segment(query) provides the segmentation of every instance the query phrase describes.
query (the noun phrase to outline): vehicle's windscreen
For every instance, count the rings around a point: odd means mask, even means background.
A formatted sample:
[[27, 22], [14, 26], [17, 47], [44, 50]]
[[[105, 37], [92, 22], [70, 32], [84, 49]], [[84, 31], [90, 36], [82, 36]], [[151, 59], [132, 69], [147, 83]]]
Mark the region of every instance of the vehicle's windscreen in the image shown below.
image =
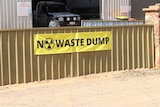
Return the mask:
[[48, 12], [67, 12], [67, 10], [65, 6], [66, 5], [56, 4], [49, 4], [47, 5], [48, 9]]

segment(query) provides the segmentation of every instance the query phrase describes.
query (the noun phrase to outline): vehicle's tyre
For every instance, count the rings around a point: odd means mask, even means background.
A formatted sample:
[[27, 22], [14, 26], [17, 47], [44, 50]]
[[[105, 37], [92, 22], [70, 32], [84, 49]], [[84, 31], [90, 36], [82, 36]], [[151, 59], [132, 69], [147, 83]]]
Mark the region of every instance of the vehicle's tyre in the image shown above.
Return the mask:
[[50, 20], [49, 25], [47, 26], [52, 27], [59, 27], [60, 26], [58, 21], [54, 20]]

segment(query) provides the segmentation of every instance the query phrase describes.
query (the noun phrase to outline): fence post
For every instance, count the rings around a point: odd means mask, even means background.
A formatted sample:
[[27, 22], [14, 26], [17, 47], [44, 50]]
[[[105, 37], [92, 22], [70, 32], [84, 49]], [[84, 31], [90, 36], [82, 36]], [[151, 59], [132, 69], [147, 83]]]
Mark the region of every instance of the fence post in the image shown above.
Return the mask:
[[145, 13], [145, 23], [148, 24], [154, 24], [154, 38], [155, 52], [155, 66], [156, 68], [160, 68], [160, 3], [158, 4], [154, 4], [156, 5], [149, 6], [149, 8], [143, 8], [143, 10]]

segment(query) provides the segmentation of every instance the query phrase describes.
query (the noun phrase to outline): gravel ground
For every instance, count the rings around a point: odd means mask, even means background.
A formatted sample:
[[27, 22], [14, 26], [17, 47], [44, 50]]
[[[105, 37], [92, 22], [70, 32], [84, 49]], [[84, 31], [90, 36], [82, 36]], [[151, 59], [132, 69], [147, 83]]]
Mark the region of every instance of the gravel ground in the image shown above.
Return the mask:
[[160, 107], [160, 70], [156, 69], [137, 69], [135, 70], [129, 70], [112, 72], [100, 74], [96, 74], [85, 76], [73, 78], [68, 78], [59, 80], [51, 81], [45, 81], [25, 84], [6, 86], [0, 87], [0, 107], [129, 107], [127, 106], [134, 107]]

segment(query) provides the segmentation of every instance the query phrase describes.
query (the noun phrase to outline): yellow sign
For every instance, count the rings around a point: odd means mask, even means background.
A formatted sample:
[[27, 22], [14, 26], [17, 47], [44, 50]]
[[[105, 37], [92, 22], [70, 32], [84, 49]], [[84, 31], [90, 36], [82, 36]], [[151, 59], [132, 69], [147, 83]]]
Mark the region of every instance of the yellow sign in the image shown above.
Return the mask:
[[36, 55], [51, 54], [71, 53], [76, 52], [81, 52], [96, 51], [107, 50], [111, 50], [112, 39], [111, 32], [107, 31], [109, 32], [84, 32], [72, 33], [68, 33], [50, 34], [38, 34], [34, 35], [34, 51]]

